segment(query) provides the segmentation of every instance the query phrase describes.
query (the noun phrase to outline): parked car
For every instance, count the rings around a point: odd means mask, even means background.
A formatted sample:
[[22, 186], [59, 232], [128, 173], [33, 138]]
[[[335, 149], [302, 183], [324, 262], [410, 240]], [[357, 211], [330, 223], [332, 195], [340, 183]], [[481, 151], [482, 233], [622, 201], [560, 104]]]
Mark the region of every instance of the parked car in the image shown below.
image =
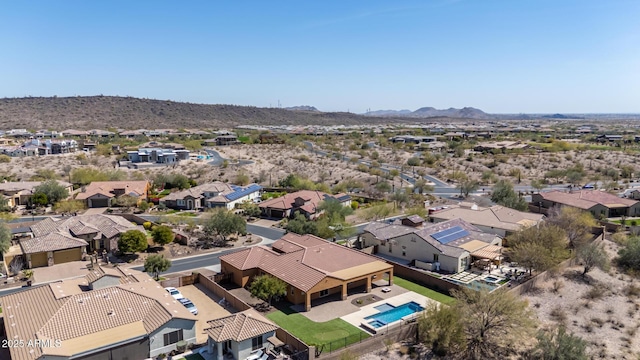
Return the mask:
[[185, 298], [181, 298], [177, 300], [180, 301], [192, 314], [197, 315], [198, 313], [198, 311], [196, 307], [189, 299]]
[[180, 292], [180, 291], [173, 287], [166, 287], [165, 289], [174, 299], [178, 300], [184, 298], [184, 297]]

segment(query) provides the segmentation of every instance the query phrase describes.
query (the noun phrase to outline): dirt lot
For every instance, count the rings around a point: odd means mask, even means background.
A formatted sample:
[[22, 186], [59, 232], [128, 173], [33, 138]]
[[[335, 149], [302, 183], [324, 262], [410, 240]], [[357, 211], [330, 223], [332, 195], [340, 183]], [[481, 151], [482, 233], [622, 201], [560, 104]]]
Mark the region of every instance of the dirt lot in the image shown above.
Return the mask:
[[[630, 285], [640, 286], [640, 280], [618, 272], [614, 269], [607, 273], [597, 269], [591, 271], [586, 282], [580, 274], [583, 268], [576, 266], [568, 269], [555, 278], [551, 278], [539, 285], [537, 290], [524, 296], [537, 315], [543, 326], [547, 325], [564, 324], [570, 332], [588, 341], [590, 345], [589, 350], [594, 357], [606, 359], [636, 359], [640, 350], [640, 338], [636, 332], [640, 327], [640, 296], [628, 293]], [[605, 247], [612, 258], [617, 253], [618, 245], [605, 239]]]

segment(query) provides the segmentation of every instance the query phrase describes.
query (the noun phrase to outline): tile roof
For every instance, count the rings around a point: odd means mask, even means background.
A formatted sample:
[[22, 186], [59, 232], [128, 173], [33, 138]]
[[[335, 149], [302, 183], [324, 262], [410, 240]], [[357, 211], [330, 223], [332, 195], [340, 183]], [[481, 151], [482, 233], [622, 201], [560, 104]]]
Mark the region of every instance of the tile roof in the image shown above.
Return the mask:
[[136, 271], [131, 271], [127, 268], [119, 267], [110, 267], [94, 266], [94, 268], [89, 270], [89, 273], [85, 277], [88, 284], [90, 284], [106, 276], [118, 277], [120, 280], [120, 284], [124, 284], [138, 282], [143, 281], [145, 277], [140, 277], [140, 273]]
[[571, 192], [563, 192], [555, 190], [554, 191], [542, 192], [539, 194], [543, 199], [557, 203], [566, 205], [587, 210], [599, 204], [609, 208], [620, 207], [629, 207], [638, 203], [638, 201], [622, 198], [604, 191], [596, 190], [579, 190]]
[[528, 226], [534, 225], [543, 220], [545, 215], [518, 211], [498, 205], [490, 207], [480, 207], [474, 206], [470, 207], [456, 206], [434, 212], [430, 216], [435, 219], [450, 220], [460, 218], [472, 224], [480, 226], [485, 226], [512, 231], [516, 231]]
[[306, 201], [309, 201], [302, 207], [307, 212], [312, 214], [315, 213], [315, 209], [319, 204], [322, 201], [328, 198], [333, 198], [333, 196], [320, 191], [303, 190], [287, 194], [283, 196], [266, 200], [259, 204], [259, 208], [271, 208], [285, 210], [291, 209], [295, 207], [295, 202], [296, 198], [301, 198]]
[[72, 237], [71, 235], [53, 232], [55, 233], [49, 233], [45, 235], [32, 238], [27, 238], [20, 240], [20, 245], [24, 254], [30, 254], [44, 252], [50, 252], [89, 245], [85, 240]]
[[121, 189], [125, 190], [124, 194], [129, 195], [141, 196], [146, 197], [147, 193], [147, 189], [149, 185], [148, 181], [105, 181], [103, 182], [93, 182], [88, 185], [79, 193], [77, 195], [75, 199], [80, 200], [84, 200], [98, 194], [104, 195], [108, 197], [115, 197], [114, 191]]
[[208, 183], [189, 188], [181, 191], [173, 192], [161, 199], [164, 200], [174, 200], [183, 199], [188, 196], [195, 198], [203, 198], [203, 194], [206, 192], [217, 193], [229, 193], [234, 192], [232, 188], [229, 184], [218, 181], [214, 181], [216, 182]]
[[[111, 238], [119, 234], [127, 231], [136, 229], [140, 230], [141, 227], [133, 224], [120, 216], [100, 214], [95, 214], [91, 215], [82, 215], [69, 217], [55, 218], [50, 217], [39, 222], [30, 227], [35, 237], [43, 236], [49, 233], [56, 232], [63, 234], [79, 235], [90, 234], [91, 229], [97, 229], [97, 236], [103, 236], [106, 238]], [[74, 230], [78, 231], [77, 234]]]
[[251, 308], [247, 310], [225, 317], [206, 322], [211, 327], [204, 330], [215, 342], [221, 342], [231, 340], [239, 342], [275, 331], [278, 327]]
[[380, 265], [377, 267], [392, 267], [370, 255], [330, 242], [312, 235], [300, 235], [289, 233], [272, 244], [272, 249], [260, 245], [222, 256], [219, 259], [241, 270], [256, 268], [268, 273], [303, 291], [308, 291], [325, 278], [346, 270], [369, 264]]
[[114, 343], [105, 343], [104, 336], [110, 330], [127, 328], [127, 335], [121, 341], [140, 336], [148, 335], [173, 318], [180, 318], [195, 321], [195, 317], [183, 306], [172, 298], [161, 286], [147, 275], [139, 273], [144, 280], [140, 283], [120, 285], [91, 291], [78, 290], [55, 295], [54, 290], [60, 283], [64, 285], [67, 281], [36, 287], [9, 295], [0, 298], [5, 319], [5, 328], [9, 338], [21, 339], [62, 340], [62, 348], [30, 347], [18, 347], [10, 349], [12, 360], [32, 360], [48, 354], [60, 354], [68, 356]]
[[[11, 192], [27, 190], [29, 191], [33, 191], [35, 187], [40, 185], [44, 182], [36, 181], [31, 181], [29, 182], [3, 182], [5, 183], [0, 182], [0, 192]], [[70, 183], [62, 181], [57, 181], [58, 184], [66, 188], [73, 186]]]

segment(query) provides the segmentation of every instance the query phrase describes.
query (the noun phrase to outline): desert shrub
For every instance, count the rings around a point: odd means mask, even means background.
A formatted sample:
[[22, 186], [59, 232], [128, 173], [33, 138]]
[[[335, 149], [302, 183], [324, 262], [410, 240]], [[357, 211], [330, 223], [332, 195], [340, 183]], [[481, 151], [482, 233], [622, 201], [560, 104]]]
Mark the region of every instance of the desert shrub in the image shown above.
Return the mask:
[[583, 298], [590, 300], [594, 300], [601, 299], [604, 295], [605, 289], [604, 289], [600, 286], [592, 286], [583, 296]]
[[564, 286], [564, 282], [562, 280], [558, 279], [553, 282], [553, 291], [554, 293], [558, 293]]
[[556, 306], [551, 310], [550, 315], [552, 319], [558, 322], [562, 323], [566, 321], [567, 320], [567, 316], [566, 311], [559, 306]]
[[147, 230], [150, 230], [152, 226], [152, 223], [148, 221], [143, 223], [143, 227]]
[[631, 297], [636, 297], [640, 296], [640, 287], [635, 284], [629, 284], [628, 286], [624, 288], [624, 292], [626, 296]]
[[9, 163], [11, 160], [10, 156], [2, 154], [1, 156], [0, 154], [0, 163]]

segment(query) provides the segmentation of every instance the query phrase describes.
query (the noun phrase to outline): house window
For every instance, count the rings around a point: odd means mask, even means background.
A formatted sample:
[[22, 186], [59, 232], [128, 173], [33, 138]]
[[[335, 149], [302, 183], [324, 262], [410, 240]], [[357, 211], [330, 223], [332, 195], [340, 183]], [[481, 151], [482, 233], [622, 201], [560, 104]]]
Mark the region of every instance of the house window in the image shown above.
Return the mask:
[[319, 296], [322, 297], [329, 295], [329, 290], [327, 289], [323, 290], [321, 290]]
[[99, 243], [99, 247], [100, 249], [104, 249], [105, 247], [105, 239], [100, 239]]
[[182, 199], [178, 199], [177, 201], [177, 205], [182, 206], [186, 205], [185, 204], [185, 201]]
[[291, 294], [292, 296], [295, 295], [295, 289], [293, 288], [291, 288]]
[[164, 334], [164, 346], [168, 346], [176, 343], [183, 340], [183, 330], [181, 329], [168, 333]]
[[433, 257], [433, 262], [438, 262], [439, 260], [439, 256], [438, 254], [434, 254]]
[[263, 346], [263, 340], [262, 336], [260, 336], [252, 338], [252, 350], [256, 350], [262, 348]]

